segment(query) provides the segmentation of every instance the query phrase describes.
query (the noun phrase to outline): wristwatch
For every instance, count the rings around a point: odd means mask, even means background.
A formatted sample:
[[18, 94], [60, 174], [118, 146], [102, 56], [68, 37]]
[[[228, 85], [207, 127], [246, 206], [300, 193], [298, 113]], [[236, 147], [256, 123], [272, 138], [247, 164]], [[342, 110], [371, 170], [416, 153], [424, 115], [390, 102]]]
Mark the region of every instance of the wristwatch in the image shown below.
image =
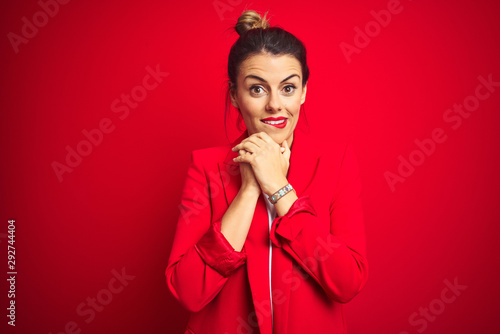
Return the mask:
[[272, 204], [276, 204], [277, 201], [291, 191], [294, 190], [290, 183], [289, 183], [277, 191], [272, 195], [269, 198]]

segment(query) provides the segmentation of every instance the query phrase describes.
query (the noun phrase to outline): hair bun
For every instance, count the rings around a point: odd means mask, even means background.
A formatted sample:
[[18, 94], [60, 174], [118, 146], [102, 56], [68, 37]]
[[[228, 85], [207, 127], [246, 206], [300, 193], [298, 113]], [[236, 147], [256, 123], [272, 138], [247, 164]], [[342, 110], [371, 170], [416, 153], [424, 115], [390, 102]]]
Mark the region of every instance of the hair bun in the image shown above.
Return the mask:
[[259, 28], [266, 29], [270, 27], [267, 18], [266, 20], [267, 11], [263, 19], [255, 10], [248, 10], [243, 12], [239, 18], [235, 27], [236, 32], [241, 36], [245, 34], [248, 30]]

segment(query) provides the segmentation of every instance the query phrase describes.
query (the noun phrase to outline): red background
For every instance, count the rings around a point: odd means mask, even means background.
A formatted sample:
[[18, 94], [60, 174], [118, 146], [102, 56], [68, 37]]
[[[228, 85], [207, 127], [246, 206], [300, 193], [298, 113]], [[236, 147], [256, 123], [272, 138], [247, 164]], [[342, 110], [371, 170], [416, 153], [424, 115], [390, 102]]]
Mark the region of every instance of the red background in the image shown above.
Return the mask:
[[[164, 273], [175, 229], [182, 186], [192, 150], [224, 144], [224, 84], [228, 51], [237, 36], [229, 30], [243, 9], [269, 10], [272, 25], [280, 25], [305, 41], [311, 73], [305, 107], [311, 130], [325, 137], [324, 150], [336, 136], [348, 136], [353, 142], [362, 173], [370, 272], [366, 288], [345, 307], [349, 333], [498, 333], [498, 228], [499, 171], [498, 140], [500, 86], [496, 88], [456, 130], [442, 118], [446, 111], [475, 93], [479, 75], [500, 82], [500, 34], [499, 7], [496, 1], [458, 1], [402, 0], [385, 28], [370, 31], [370, 40], [347, 60], [339, 46], [342, 42], [354, 45], [355, 27], [362, 29], [373, 19], [371, 12], [386, 9], [389, 1], [334, 2], [213, 0], [205, 1], [72, 1], [59, 7], [58, 12], [16, 51], [7, 34], [22, 34], [23, 16], [30, 21], [42, 7], [34, 0], [3, 3], [1, 13], [1, 196], [0, 243], [3, 277], [7, 276], [7, 219], [16, 219], [16, 327], [7, 326], [7, 280], [1, 279], [1, 332], [60, 333], [73, 320], [82, 333], [182, 333], [188, 315], [166, 289]], [[81, 131], [94, 129], [107, 117], [114, 127], [70, 173], [64, 173], [60, 183], [52, 166], [53, 162], [65, 163], [67, 145], [74, 149], [85, 138]], [[447, 139], [406, 178], [391, 188], [385, 177], [386, 172], [398, 173], [399, 158], [418, 157], [415, 140], [429, 139], [435, 127], [443, 129]], [[147, 65], [170, 74], [121, 120], [110, 104], [143, 83]], [[77, 313], [77, 306], [98, 295], [104, 298], [114, 270], [123, 270], [133, 277], [91, 321]], [[465, 286], [451, 304], [440, 301], [447, 280]], [[435, 311], [429, 318], [419, 315], [410, 319], [422, 306]], [[230, 139], [237, 137], [233, 119], [227, 123]], [[218, 2], [226, 5], [219, 13], [214, 6]]]

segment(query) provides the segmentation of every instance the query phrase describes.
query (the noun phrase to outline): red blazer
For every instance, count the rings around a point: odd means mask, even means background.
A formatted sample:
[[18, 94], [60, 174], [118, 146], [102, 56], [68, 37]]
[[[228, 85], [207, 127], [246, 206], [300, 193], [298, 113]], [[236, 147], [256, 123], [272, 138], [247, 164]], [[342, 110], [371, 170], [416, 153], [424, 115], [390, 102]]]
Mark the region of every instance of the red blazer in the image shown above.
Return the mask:
[[[185, 332], [199, 334], [258, 334], [346, 333], [342, 304], [351, 300], [365, 285], [368, 273], [359, 171], [352, 148], [344, 143], [329, 143], [322, 145], [310, 135], [296, 128], [291, 149], [290, 165], [287, 178], [299, 197], [285, 216], [275, 217], [269, 234], [269, 220], [264, 195], [259, 198], [248, 235], [241, 252], [235, 251], [220, 231], [221, 219], [241, 187], [239, 165], [231, 160], [239, 154], [231, 151], [232, 147], [248, 136], [246, 131], [231, 144], [193, 151], [182, 194], [179, 217], [174, 241], [165, 274], [168, 288], [179, 302], [192, 313]], [[269, 276], [269, 247], [272, 241], [272, 303], [274, 330], [272, 325]]]

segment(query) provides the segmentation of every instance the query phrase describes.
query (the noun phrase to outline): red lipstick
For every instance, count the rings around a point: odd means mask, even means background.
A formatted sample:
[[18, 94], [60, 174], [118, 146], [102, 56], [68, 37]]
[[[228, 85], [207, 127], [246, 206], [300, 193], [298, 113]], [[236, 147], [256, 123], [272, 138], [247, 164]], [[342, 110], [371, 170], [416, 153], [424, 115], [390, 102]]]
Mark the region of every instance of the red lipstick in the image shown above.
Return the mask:
[[287, 123], [287, 118], [285, 117], [269, 117], [261, 120], [264, 124], [278, 128], [282, 128], [286, 127]]

